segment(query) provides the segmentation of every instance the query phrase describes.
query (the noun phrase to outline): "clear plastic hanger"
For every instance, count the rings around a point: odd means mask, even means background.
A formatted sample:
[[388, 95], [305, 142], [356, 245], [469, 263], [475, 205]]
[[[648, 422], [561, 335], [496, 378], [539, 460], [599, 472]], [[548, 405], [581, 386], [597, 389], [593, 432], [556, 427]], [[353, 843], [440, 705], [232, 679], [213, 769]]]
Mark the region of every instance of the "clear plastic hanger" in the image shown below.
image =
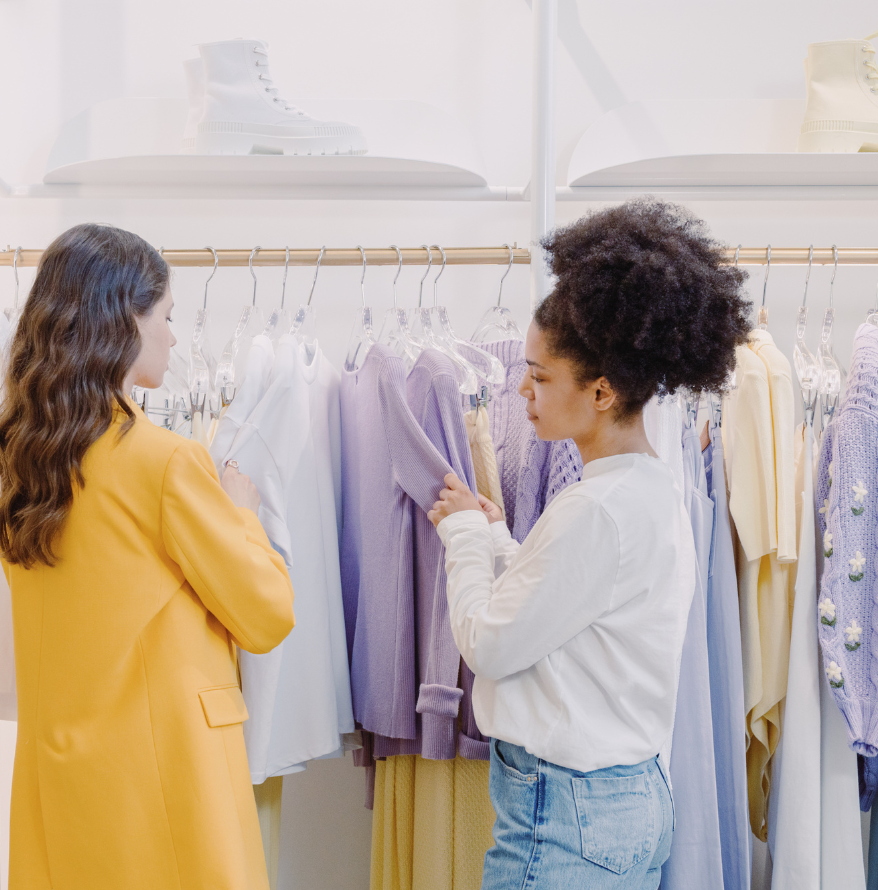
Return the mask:
[[[424, 348], [433, 348], [445, 354], [456, 367], [458, 375], [458, 390], [465, 395], [476, 395], [479, 391], [477, 370], [453, 348], [440, 334], [438, 326], [434, 326], [431, 310], [422, 307], [423, 286], [432, 266], [432, 249], [426, 245], [420, 246], [428, 252], [428, 268], [420, 282], [418, 307], [415, 311], [411, 329], [413, 336], [422, 343]], [[443, 266], [434, 281], [434, 300], [435, 298], [435, 282], [441, 276], [445, 266], [445, 254], [440, 247], [443, 257]]]
[[503, 283], [512, 267], [514, 259], [513, 248], [506, 242], [503, 246], [509, 250], [509, 262], [506, 270], [500, 280], [497, 303], [484, 314], [471, 338], [474, 343], [482, 343], [503, 340], [512, 340], [523, 341], [524, 337], [516, 323], [509, 309], [501, 305]]
[[272, 311], [262, 333], [275, 342], [292, 326], [292, 313], [284, 308], [285, 300], [285, 290], [288, 271], [289, 257], [289, 247], [285, 247], [285, 260], [281, 299], [280, 306]]
[[356, 245], [362, 256], [363, 268], [362, 266], [361, 284], [362, 306], [357, 312], [344, 366], [345, 370], [349, 372], [357, 370], [361, 367], [367, 353], [377, 342], [374, 333], [372, 309], [366, 305], [365, 286], [364, 284], [367, 264], [365, 252], [361, 245]]
[[240, 377], [236, 370], [244, 364], [252, 338], [263, 331], [264, 325], [262, 312], [256, 305], [257, 278], [253, 270], [253, 259], [261, 248], [257, 246], [251, 251], [248, 264], [253, 283], [252, 304], [243, 308], [233, 335], [224, 348], [216, 370], [215, 384], [223, 407], [229, 405], [234, 397]]
[[22, 311], [19, 307], [19, 288], [18, 261], [23, 247], [19, 246], [15, 250], [13, 257], [14, 289], [14, 299], [13, 306], [4, 309], [4, 313], [12, 329], [16, 327]]
[[396, 251], [398, 258], [398, 268], [392, 284], [393, 296], [393, 307], [387, 311], [379, 338], [379, 342], [390, 347], [404, 361], [407, 371], [411, 370], [423, 349], [423, 343], [414, 337], [410, 331], [406, 312], [398, 307], [397, 290], [397, 283], [402, 267], [402, 254], [397, 245], [391, 245], [392, 249]]
[[813, 414], [820, 388], [821, 373], [819, 361], [808, 348], [805, 341], [808, 311], [806, 304], [808, 288], [812, 267], [814, 244], [809, 247], [809, 261], [804, 288], [802, 304], [798, 311], [796, 325], [796, 340], [793, 352], [793, 363], [802, 394], [804, 409], [813, 421]]
[[307, 302], [298, 309], [290, 327], [290, 333], [296, 337], [298, 343], [304, 348], [306, 364], [311, 364], [316, 354], [317, 348], [316, 323], [316, 311], [311, 305], [321, 262], [326, 248], [324, 244], [318, 255], [315, 272]]
[[878, 326], [878, 285], [876, 285], [876, 296], [872, 308], [868, 311], [865, 322], [874, 326]]
[[218, 255], [212, 247], [208, 246], [204, 248], [212, 253], [214, 261], [213, 270], [205, 282], [203, 307], [197, 311], [189, 352], [188, 375], [188, 395], [191, 412], [204, 412], [205, 406], [209, 406], [215, 393], [214, 386], [217, 364], [209, 342], [209, 313], [207, 307], [208, 286], [215, 274], [218, 266]]
[[757, 329], [762, 330], [767, 330], [768, 324], [768, 312], [766, 302], [767, 284], [770, 272], [771, 254], [771, 244], [767, 245], [767, 260], [763, 288], [762, 303], [757, 315]]
[[846, 377], [846, 373], [834, 353], [832, 347], [832, 334], [834, 319], [833, 292], [838, 263], [838, 253], [836, 245], [833, 245], [834, 267], [830, 284], [829, 305], [824, 314], [818, 357], [820, 372], [820, 382], [819, 387], [824, 430], [838, 406]]
[[430, 312], [432, 316], [438, 323], [433, 325], [433, 329], [438, 338], [446, 343], [449, 347], [474, 368], [478, 376], [492, 384], [502, 383], [505, 379], [505, 370], [499, 359], [475, 345], [458, 337], [452, 328], [446, 307], [438, 304], [438, 282], [445, 270], [446, 258], [444, 250], [437, 245], [433, 246], [441, 252], [443, 259], [442, 269], [433, 282], [434, 296], [434, 304]]

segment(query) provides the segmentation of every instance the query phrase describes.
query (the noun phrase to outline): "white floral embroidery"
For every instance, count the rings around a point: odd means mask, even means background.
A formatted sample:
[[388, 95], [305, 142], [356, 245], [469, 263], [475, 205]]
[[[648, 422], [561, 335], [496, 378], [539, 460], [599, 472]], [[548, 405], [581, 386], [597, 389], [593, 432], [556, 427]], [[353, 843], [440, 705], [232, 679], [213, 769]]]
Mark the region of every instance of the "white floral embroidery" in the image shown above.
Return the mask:
[[824, 556], [827, 558], [831, 557], [833, 553], [833, 547], [832, 545], [833, 537], [832, 533], [827, 530], [824, 534], [824, 539], [823, 543], [824, 549]]
[[828, 678], [831, 683], [839, 683], [842, 678], [842, 673], [840, 668], [835, 661], [831, 661], [825, 670]]
[[859, 479], [856, 484], [851, 488], [855, 495], [855, 502], [863, 503], [868, 490]]
[[862, 555], [860, 551], [856, 551], [855, 557], [848, 561], [852, 568], [852, 572], [855, 574], [860, 572], [867, 561]]
[[822, 618], [834, 619], [836, 615], [836, 605], [827, 597], [818, 603], [820, 614]]
[[824, 506], [817, 511], [821, 514], [827, 514], [829, 511], [829, 500], [824, 498]]
[[857, 625], [855, 618], [849, 626], [845, 628], [845, 632], [847, 635], [847, 643], [859, 643], [859, 639], [863, 629]]

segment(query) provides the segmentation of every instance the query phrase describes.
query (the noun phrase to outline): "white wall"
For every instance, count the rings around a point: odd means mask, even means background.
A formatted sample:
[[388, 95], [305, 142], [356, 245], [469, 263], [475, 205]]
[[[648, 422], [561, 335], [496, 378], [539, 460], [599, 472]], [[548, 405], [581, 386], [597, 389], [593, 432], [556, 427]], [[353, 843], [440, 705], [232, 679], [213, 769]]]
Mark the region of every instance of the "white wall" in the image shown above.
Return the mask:
[[[13, 185], [39, 181], [58, 125], [98, 100], [118, 97], [185, 94], [180, 63], [198, 42], [237, 36], [267, 37], [271, 42], [272, 73], [286, 96], [420, 99], [436, 105], [466, 121], [485, 155], [490, 184], [525, 185], [529, 174], [530, 80], [530, 10], [526, 0], [453, 0], [439, 5], [418, 0], [284, 2], [81, 0], [0, 0], [0, 81], [3, 85], [0, 177]], [[557, 131], [560, 183], [577, 137], [599, 114], [626, 102], [644, 99], [799, 97], [804, 93], [802, 62], [808, 41], [864, 36], [875, 27], [874, 8], [863, 0], [833, 6], [809, 0], [656, 3], [640, 0], [614, 4], [559, 0]], [[177, 247], [336, 246], [401, 244], [485, 245], [529, 240], [528, 205], [409, 202], [308, 202], [0, 199], [0, 243], [41, 248], [68, 225], [85, 220], [106, 221], [136, 230], [154, 244]], [[362, 808], [362, 777], [347, 760], [322, 763], [286, 782], [282, 888], [368, 887], [369, 820]], [[717, 202], [691, 205], [731, 245], [874, 245], [876, 203], [864, 202]], [[324, 269], [315, 295], [322, 341], [331, 360], [341, 361], [359, 294], [357, 269]], [[440, 290], [460, 331], [469, 332], [496, 292], [497, 268], [448, 268]], [[837, 277], [837, 352], [846, 362], [853, 331], [874, 298], [878, 269], [842, 268]], [[769, 281], [770, 330], [789, 354], [804, 270], [776, 266]], [[211, 287], [215, 347], [224, 340], [251, 287], [247, 269], [220, 270]], [[175, 276], [176, 330], [182, 340], [189, 334], [205, 275], [202, 270], [179, 270]], [[517, 266], [506, 280], [505, 299], [523, 323], [528, 313], [528, 273]], [[810, 281], [811, 337], [815, 343], [827, 294], [829, 270], [816, 268]], [[367, 289], [375, 309], [389, 306], [391, 268], [369, 271]], [[260, 271], [259, 303], [269, 308], [279, 292], [281, 269]], [[293, 269], [289, 272], [288, 299], [295, 303], [308, 292], [311, 270]], [[420, 270], [408, 267], [400, 278], [400, 299], [413, 300]], [[558, 204], [558, 222], [570, 221], [589, 208], [581, 204]], [[11, 302], [12, 272], [0, 270], [0, 306]], [[23, 287], [32, 280], [33, 270], [22, 271]]]

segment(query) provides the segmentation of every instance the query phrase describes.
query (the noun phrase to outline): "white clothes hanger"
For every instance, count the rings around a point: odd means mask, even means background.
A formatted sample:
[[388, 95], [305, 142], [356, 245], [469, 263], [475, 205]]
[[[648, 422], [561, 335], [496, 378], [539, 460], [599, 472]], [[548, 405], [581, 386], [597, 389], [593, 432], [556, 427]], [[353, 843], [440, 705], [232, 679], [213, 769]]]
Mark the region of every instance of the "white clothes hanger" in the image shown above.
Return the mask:
[[438, 282], [445, 270], [446, 257], [444, 250], [439, 245], [434, 245], [443, 255], [443, 268], [433, 281], [434, 295], [434, 305], [429, 311], [438, 324], [433, 325], [434, 331], [439, 339], [444, 341], [449, 347], [474, 368], [478, 376], [492, 384], [502, 383], [505, 379], [505, 370], [499, 359], [475, 345], [458, 337], [451, 326], [447, 308], [438, 304]]
[[361, 245], [356, 245], [362, 256], [361, 294], [362, 298], [362, 306], [357, 312], [344, 366], [345, 370], [351, 372], [359, 369], [372, 346], [377, 342], [374, 331], [372, 309], [366, 303], [365, 288], [364, 284], [367, 264], [365, 252]]
[[305, 359], [307, 364], [311, 364], [316, 354], [317, 348], [316, 323], [316, 310], [311, 304], [322, 259], [326, 249], [325, 244], [321, 249], [317, 260], [315, 272], [308, 298], [306, 303], [300, 306], [290, 326], [290, 333], [296, 337], [297, 341], [305, 350]]
[[388, 346], [404, 361], [407, 371], [411, 371], [414, 364], [423, 349], [423, 343], [412, 335], [410, 329], [406, 312], [398, 307], [397, 290], [397, 283], [402, 267], [402, 255], [398, 245], [391, 245], [392, 249], [396, 251], [398, 258], [398, 267], [392, 283], [393, 297], [393, 307], [387, 311], [378, 342]]
[[288, 271], [289, 257], [289, 247], [285, 247], [285, 260], [281, 299], [280, 306], [272, 310], [264, 329], [262, 333], [275, 342], [291, 327], [292, 321], [292, 316], [290, 312], [284, 308], [285, 300], [285, 290]]
[[215, 395], [214, 385], [217, 363], [212, 351], [209, 340], [209, 314], [207, 306], [208, 287], [218, 268], [218, 257], [216, 252], [211, 246], [204, 248], [212, 253], [214, 260], [213, 270], [205, 282], [203, 307], [197, 310], [192, 338], [190, 344], [188, 370], [188, 394], [191, 412], [204, 411], [206, 405], [211, 408], [210, 403]]
[[824, 430], [832, 417], [839, 403], [846, 376], [846, 372], [835, 355], [832, 346], [832, 335], [834, 319], [833, 292], [838, 263], [838, 253], [836, 245], [833, 245], [834, 267], [830, 284], [829, 305], [824, 314], [820, 345], [818, 351], [818, 358], [820, 370], [820, 391]]
[[763, 288], [762, 303], [757, 315], [757, 329], [762, 330], [767, 330], [768, 324], [768, 312], [766, 302], [767, 284], [770, 272], [771, 254], [771, 245], [767, 245], [767, 260]]
[[11, 328], [15, 329], [21, 314], [21, 310], [19, 306], [19, 279], [17, 263], [23, 247], [19, 246], [15, 249], [13, 257], [14, 289], [14, 299], [13, 306], [4, 309], [4, 313], [10, 324]]
[[819, 361], [807, 347], [805, 340], [808, 310], [806, 303], [809, 281], [812, 268], [813, 244], [809, 247], [809, 261], [804, 288], [802, 304], [798, 311], [796, 325], [796, 340], [793, 353], [793, 363], [801, 391], [805, 411], [813, 421], [813, 415], [820, 389], [821, 371]]
[[262, 331], [264, 327], [262, 312], [256, 304], [257, 279], [253, 269], [253, 259], [261, 248], [257, 246], [251, 251], [248, 264], [253, 283], [252, 303], [243, 308], [234, 332], [224, 348], [217, 366], [215, 384], [223, 407], [229, 405], [234, 397], [240, 379], [239, 368], [243, 370], [243, 363], [246, 359], [252, 339]]
[[[413, 336], [422, 343], [424, 348], [433, 348], [443, 353], [456, 367], [458, 378], [458, 390], [465, 395], [476, 395], [479, 391], [477, 370], [441, 337], [437, 328], [433, 323], [432, 311], [422, 306], [423, 286], [432, 266], [432, 249], [426, 245], [420, 246], [428, 252], [428, 268], [420, 282], [418, 307], [414, 312], [414, 319], [411, 325]], [[441, 276], [445, 266], [445, 253], [438, 247], [443, 256], [443, 266], [433, 283]]]
[[509, 250], [509, 263], [500, 280], [497, 300], [497, 304], [489, 309], [482, 317], [471, 339], [475, 343], [482, 343], [503, 340], [512, 340], [523, 341], [524, 337], [516, 323], [509, 309], [501, 305], [503, 284], [512, 267], [514, 259], [513, 248], [506, 242], [503, 246]]

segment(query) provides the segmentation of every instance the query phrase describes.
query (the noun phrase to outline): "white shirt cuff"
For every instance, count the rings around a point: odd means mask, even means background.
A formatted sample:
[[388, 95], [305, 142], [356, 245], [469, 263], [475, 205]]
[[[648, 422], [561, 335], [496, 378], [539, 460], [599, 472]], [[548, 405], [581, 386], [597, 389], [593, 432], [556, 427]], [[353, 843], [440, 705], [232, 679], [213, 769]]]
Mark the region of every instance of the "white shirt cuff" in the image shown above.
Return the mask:
[[479, 510], [467, 510], [453, 513], [441, 520], [437, 527], [437, 531], [443, 544], [446, 545], [448, 535], [454, 531], [467, 528], [476, 528], [488, 523], [487, 518], [484, 513]]

